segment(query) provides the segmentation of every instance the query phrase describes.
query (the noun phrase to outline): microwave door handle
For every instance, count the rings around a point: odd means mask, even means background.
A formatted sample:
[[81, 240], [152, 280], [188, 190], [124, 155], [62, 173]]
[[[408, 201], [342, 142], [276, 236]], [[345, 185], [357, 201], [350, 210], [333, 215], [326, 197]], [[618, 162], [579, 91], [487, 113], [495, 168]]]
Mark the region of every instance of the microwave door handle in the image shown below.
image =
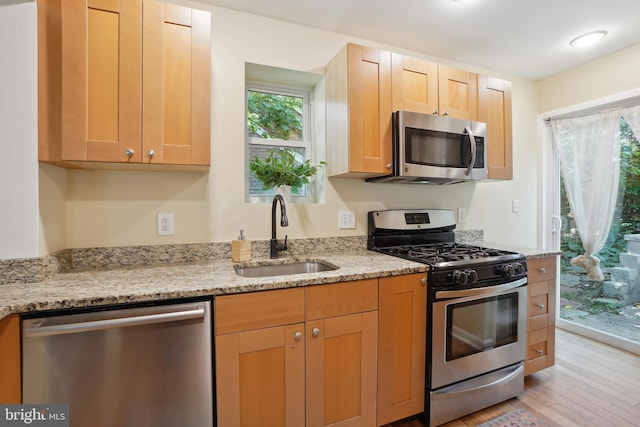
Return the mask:
[[470, 142], [471, 146], [471, 158], [466, 172], [465, 175], [470, 176], [474, 166], [476, 159], [476, 147], [475, 138], [469, 126], [465, 126], [465, 129], [469, 137]]

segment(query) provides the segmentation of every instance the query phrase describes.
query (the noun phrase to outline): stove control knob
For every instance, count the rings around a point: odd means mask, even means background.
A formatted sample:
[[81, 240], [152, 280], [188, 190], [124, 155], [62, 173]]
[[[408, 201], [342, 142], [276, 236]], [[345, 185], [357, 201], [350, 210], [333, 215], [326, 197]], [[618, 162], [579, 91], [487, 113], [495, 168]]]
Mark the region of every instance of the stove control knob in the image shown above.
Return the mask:
[[457, 270], [453, 272], [453, 279], [455, 283], [459, 285], [463, 285], [467, 283], [468, 279], [468, 277], [467, 272], [459, 270]]
[[523, 275], [525, 271], [524, 270], [524, 266], [521, 264], [523, 263], [515, 263], [513, 264], [514, 268], [514, 271], [516, 275]]
[[501, 271], [503, 275], [507, 277], [511, 277], [514, 276], [514, 266], [511, 264], [506, 264], [501, 267]]
[[473, 283], [477, 282], [478, 278], [478, 274], [476, 270], [471, 269], [466, 271], [467, 277], [468, 277], [468, 281], [469, 283]]

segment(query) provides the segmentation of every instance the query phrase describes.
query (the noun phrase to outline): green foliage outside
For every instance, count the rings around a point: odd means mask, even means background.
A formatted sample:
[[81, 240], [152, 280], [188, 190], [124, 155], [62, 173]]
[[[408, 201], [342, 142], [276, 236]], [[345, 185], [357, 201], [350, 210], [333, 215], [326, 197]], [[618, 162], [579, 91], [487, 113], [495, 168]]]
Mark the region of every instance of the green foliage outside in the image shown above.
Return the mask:
[[[611, 267], [617, 265], [619, 261], [619, 253], [626, 252], [626, 243], [623, 238], [625, 234], [640, 233], [640, 144], [625, 121], [621, 119], [621, 172], [616, 212], [605, 247], [596, 255], [601, 261], [601, 267]], [[570, 260], [576, 256], [585, 253], [577, 231], [571, 234], [571, 229], [578, 230], [567, 200], [563, 179], [561, 177], [561, 216], [563, 220], [563, 229], [561, 235], [561, 245], [562, 255], [561, 262], [562, 270], [571, 269]]]
[[251, 136], [268, 139], [297, 140], [301, 140], [303, 134], [302, 111], [302, 106], [303, 99], [298, 97], [262, 92], [248, 91], [248, 98], [247, 102], [248, 110], [248, 131]]

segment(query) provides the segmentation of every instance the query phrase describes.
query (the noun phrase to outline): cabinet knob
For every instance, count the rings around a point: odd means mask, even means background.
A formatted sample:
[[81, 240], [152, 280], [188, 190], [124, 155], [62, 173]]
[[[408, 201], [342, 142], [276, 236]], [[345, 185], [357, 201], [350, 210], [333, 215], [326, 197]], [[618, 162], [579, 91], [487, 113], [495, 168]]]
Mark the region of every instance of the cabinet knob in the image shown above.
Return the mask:
[[125, 153], [128, 157], [132, 157], [135, 153], [135, 152], [132, 148], [128, 148], [130, 149], [127, 149]]
[[312, 334], [314, 337], [318, 337], [320, 333], [320, 330], [317, 328], [313, 328], [312, 330]]
[[448, 112], [445, 111], [443, 114], [444, 117], [448, 116]]
[[541, 349], [537, 349], [536, 352], [539, 356], [540, 355], [544, 354], [544, 351]]
[[541, 311], [545, 309], [545, 305], [543, 304], [537, 304], [536, 306], [540, 311], [541, 309]]
[[300, 332], [295, 332], [294, 336], [294, 340], [297, 342], [301, 341], [302, 337], [302, 333]]
[[390, 170], [392, 169], [392, 165], [393, 164], [389, 163], [385, 166], [386, 168], [386, 169]]
[[425, 286], [427, 283], [427, 279], [425, 278], [421, 278], [420, 281], [421, 285]]
[[439, 112], [436, 108], [436, 110], [434, 110], [432, 114], [434, 115], [438, 115], [438, 111]]
[[546, 268], [542, 267], [540, 268], [538, 268], [538, 270], [541, 274], [545, 274], [546, 272]]
[[148, 151], [147, 154], [148, 157], [153, 157], [155, 154], [154, 149], [153, 151], [152, 149]]

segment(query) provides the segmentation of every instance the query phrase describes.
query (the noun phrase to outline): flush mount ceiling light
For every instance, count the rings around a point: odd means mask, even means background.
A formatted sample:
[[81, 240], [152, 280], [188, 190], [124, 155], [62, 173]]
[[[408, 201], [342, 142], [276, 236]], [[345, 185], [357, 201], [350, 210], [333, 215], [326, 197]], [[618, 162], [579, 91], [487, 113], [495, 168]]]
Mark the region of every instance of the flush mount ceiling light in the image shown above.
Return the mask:
[[569, 44], [573, 47], [586, 47], [594, 44], [602, 39], [607, 35], [607, 31], [599, 30], [601, 31], [595, 31], [584, 34], [573, 39]]

